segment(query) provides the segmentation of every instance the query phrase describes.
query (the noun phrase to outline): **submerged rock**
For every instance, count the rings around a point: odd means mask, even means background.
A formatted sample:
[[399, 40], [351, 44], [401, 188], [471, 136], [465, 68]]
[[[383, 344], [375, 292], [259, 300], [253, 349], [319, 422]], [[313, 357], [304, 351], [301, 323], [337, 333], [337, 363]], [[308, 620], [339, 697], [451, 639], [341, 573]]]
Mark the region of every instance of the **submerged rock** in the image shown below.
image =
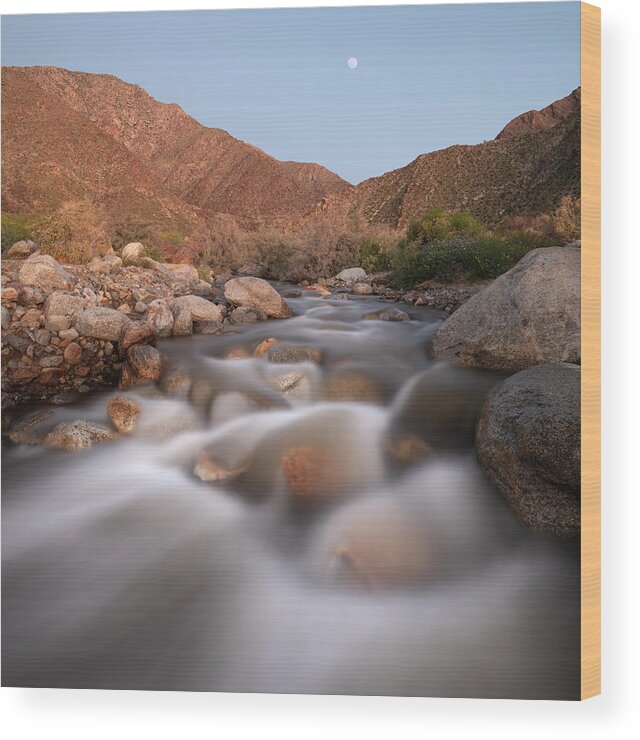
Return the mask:
[[380, 311], [378, 311], [369, 313], [364, 316], [364, 320], [396, 321], [406, 321], [410, 320], [410, 316], [405, 312], [395, 307], [389, 307]]
[[137, 403], [131, 399], [121, 396], [117, 396], [110, 401], [107, 406], [107, 414], [115, 429], [122, 434], [130, 434], [135, 431], [140, 413], [140, 409]]
[[430, 541], [427, 533], [423, 531], [410, 516], [398, 507], [388, 503], [375, 502], [351, 507], [337, 515], [333, 523], [335, 534], [327, 554], [326, 567], [331, 577], [340, 581], [346, 585], [373, 589], [416, 585], [426, 580], [437, 567], [437, 548]]
[[247, 463], [235, 468], [229, 468], [216, 461], [210, 452], [204, 450], [199, 453], [193, 472], [196, 477], [205, 482], [230, 480], [236, 478], [248, 470], [249, 464]]
[[310, 362], [319, 365], [322, 361], [322, 352], [318, 348], [303, 346], [283, 346], [278, 343], [272, 346], [268, 351], [268, 358], [270, 362], [278, 364], [292, 364], [304, 362]]
[[80, 419], [72, 422], [64, 422], [56, 426], [45, 438], [45, 446], [51, 449], [62, 450], [75, 450], [91, 448], [94, 444], [114, 439], [118, 437], [116, 433], [102, 425]]
[[371, 285], [367, 283], [363, 282], [359, 282], [354, 284], [352, 288], [352, 293], [355, 295], [369, 295], [373, 294], [373, 289]]
[[53, 420], [54, 410], [50, 409], [45, 409], [31, 413], [14, 423], [11, 427], [9, 434], [11, 441], [17, 444], [26, 444], [31, 445], [40, 444], [44, 439], [47, 433], [47, 427]]
[[273, 337], [271, 337], [264, 340], [256, 347], [255, 352], [255, 357], [263, 357], [270, 349], [272, 347], [280, 342], [280, 340]]
[[463, 449], [473, 444], [477, 419], [484, 401], [497, 379], [491, 374], [439, 364], [414, 376], [400, 391], [393, 407], [388, 434], [391, 441], [407, 435], [417, 436], [433, 450], [454, 450]]
[[576, 536], [580, 530], [580, 431], [581, 425], [580, 382], [581, 374], [579, 366], [564, 363], [542, 365], [530, 368], [508, 378], [491, 393], [484, 407], [477, 427], [476, 444], [479, 460], [500, 492], [507, 498], [522, 520], [532, 528], [564, 537]]
[[139, 378], [153, 381], [157, 380], [161, 377], [163, 368], [163, 358], [160, 352], [152, 346], [140, 344], [137, 344], [130, 347], [127, 351], [127, 359], [133, 370]]
[[346, 371], [332, 375], [324, 384], [323, 395], [326, 399], [336, 401], [349, 402], [380, 403], [382, 399], [379, 385], [374, 379], [364, 373], [352, 371]]

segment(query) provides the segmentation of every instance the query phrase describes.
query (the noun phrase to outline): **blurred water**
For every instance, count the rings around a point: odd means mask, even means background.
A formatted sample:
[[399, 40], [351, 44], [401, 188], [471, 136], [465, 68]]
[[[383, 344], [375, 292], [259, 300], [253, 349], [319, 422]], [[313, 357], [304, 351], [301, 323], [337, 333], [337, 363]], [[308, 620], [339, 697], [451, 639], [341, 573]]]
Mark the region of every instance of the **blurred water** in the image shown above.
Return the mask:
[[[167, 340], [159, 345], [169, 359], [169, 379], [155, 387], [140, 387], [126, 393], [142, 407], [137, 434], [81, 453], [48, 452], [40, 446], [9, 446], [3, 453], [3, 685], [33, 686], [577, 699], [579, 690], [579, 555], [577, 546], [536, 537], [523, 528], [481, 474], [473, 454], [473, 427], [478, 407], [498, 376], [450, 368], [429, 360], [427, 347], [443, 315], [423, 308], [408, 308], [411, 322], [362, 321], [364, 314], [386, 307], [374, 298], [328, 301], [307, 290], [300, 299], [289, 299], [295, 318], [240, 327], [232, 334]], [[322, 350], [322, 363], [279, 365], [252, 356], [256, 345], [267, 337]], [[55, 422], [80, 418], [105, 422], [109, 391], [56, 410]], [[204, 452], [230, 474], [226, 480], [202, 481], [192, 472]]]

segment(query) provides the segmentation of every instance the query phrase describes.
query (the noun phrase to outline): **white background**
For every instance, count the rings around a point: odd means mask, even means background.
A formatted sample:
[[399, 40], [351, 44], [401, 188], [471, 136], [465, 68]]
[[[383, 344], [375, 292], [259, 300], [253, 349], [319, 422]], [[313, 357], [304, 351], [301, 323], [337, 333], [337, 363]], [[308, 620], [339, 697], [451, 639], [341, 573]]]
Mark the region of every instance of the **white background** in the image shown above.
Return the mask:
[[[348, 737], [352, 739], [430, 737], [445, 740], [465, 737], [518, 740], [622, 739], [640, 736], [640, 658], [638, 647], [640, 630], [639, 597], [640, 483], [638, 473], [640, 454], [638, 392], [639, 379], [638, 346], [640, 339], [638, 307], [640, 264], [640, 195], [638, 191], [638, 138], [640, 134], [638, 0], [601, 0], [603, 32], [603, 523], [603, 695], [584, 703], [249, 695], [14, 689], [0, 689], [1, 728], [7, 738], [59, 740], [122, 738], [186, 739], [202, 734], [224, 738], [302, 738], [310, 740]], [[91, 2], [4, 0], [2, 13], [172, 9], [393, 3], [321, 0], [228, 2], [188, 0], [185, 6], [169, 0], [95, 0]]]

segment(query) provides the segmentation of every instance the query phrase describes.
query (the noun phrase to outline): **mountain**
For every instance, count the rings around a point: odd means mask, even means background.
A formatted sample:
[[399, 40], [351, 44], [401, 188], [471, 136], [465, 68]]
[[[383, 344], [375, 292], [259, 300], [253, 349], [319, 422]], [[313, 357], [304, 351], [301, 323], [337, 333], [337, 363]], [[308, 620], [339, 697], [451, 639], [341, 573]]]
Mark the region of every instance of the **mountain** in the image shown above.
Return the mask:
[[190, 222], [216, 214], [231, 214], [243, 226], [250, 227], [282, 221], [307, 211], [324, 196], [347, 187], [349, 183], [320, 165], [281, 161], [219, 129], [204, 127], [188, 115], [177, 105], [158, 102], [137, 85], [129, 84], [113, 76], [69, 71], [53, 67], [3, 67], [2, 83], [3, 203], [12, 210], [40, 211], [53, 208], [69, 198], [91, 197], [112, 212], [124, 208], [153, 216]]
[[526, 113], [510, 122], [495, 139], [475, 145], [458, 145], [421, 155], [408, 165], [362, 182], [339, 193], [327, 195], [308, 218], [315, 219], [349, 219], [372, 224], [377, 223], [403, 227], [411, 220], [438, 206], [451, 211], [468, 210], [489, 225], [497, 225], [510, 216], [548, 213], [557, 207], [564, 196], [580, 196], [580, 93], [579, 89], [541, 111]]
[[577, 88], [567, 96], [554, 102], [540, 110], [532, 110], [518, 116], [508, 123], [496, 137], [496, 140], [503, 140], [524, 134], [542, 131], [555, 126], [580, 110], [581, 98], [581, 89]]
[[141, 88], [108, 75], [73, 72], [53, 67], [2, 67], [2, 154], [3, 208], [13, 211], [46, 212], [69, 200], [88, 199], [112, 216], [133, 215], [162, 223], [193, 226], [220, 214], [232, 216], [244, 229], [283, 224], [297, 225], [315, 220], [332, 223], [354, 222], [404, 227], [412, 219], [437, 206], [453, 211], [468, 210], [491, 226], [515, 215], [536, 215], [554, 210], [564, 196], [580, 195], [580, 89], [538, 111], [529, 111], [510, 121], [494, 140], [475, 145], [459, 145], [421, 155], [410, 164], [353, 186], [320, 165], [280, 161], [220, 129], [203, 127], [175, 104], [159, 103]]

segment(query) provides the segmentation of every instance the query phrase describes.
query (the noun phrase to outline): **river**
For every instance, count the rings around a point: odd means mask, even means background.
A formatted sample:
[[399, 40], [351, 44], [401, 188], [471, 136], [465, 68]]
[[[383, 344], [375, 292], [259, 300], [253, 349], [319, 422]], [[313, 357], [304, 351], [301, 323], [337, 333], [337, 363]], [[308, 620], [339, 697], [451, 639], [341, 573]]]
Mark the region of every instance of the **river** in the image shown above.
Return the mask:
[[[288, 300], [295, 317], [234, 327], [233, 333], [159, 341], [171, 372], [161, 388], [141, 386], [125, 393], [141, 407], [137, 433], [81, 452], [50, 452], [41, 446], [9, 445], [3, 452], [3, 685], [99, 688], [576, 699], [579, 693], [579, 547], [536, 535], [524, 528], [484, 478], [473, 453], [473, 423], [480, 403], [499, 376], [448, 367], [429, 359], [428, 343], [446, 315], [423, 307], [404, 307], [411, 321], [363, 320], [364, 315], [389, 307], [374, 296], [323, 299], [319, 293], [307, 290]], [[102, 390], [56, 410], [58, 421], [81, 418], [106, 423], [106, 403], [121, 392]], [[315, 351], [314, 362], [279, 364], [253, 356], [255, 346], [268, 337]]]

